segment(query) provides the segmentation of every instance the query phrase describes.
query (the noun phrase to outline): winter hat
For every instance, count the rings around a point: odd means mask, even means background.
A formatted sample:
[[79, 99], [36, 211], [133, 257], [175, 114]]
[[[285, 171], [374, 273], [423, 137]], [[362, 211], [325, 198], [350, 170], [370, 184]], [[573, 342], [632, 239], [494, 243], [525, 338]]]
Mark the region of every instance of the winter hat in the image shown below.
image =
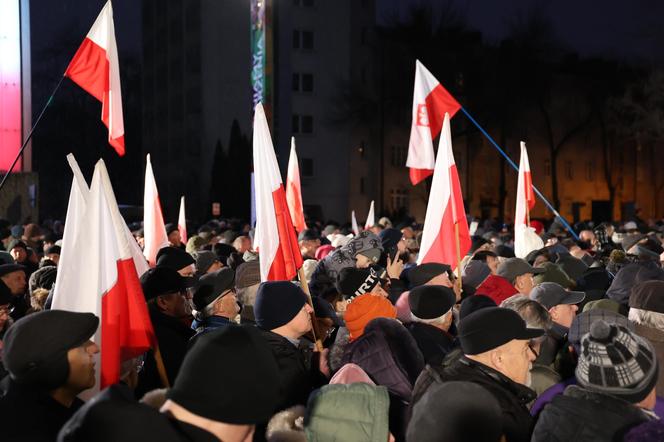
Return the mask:
[[352, 299], [348, 303], [344, 317], [349, 333], [351, 341], [355, 340], [363, 334], [365, 326], [372, 320], [379, 317], [396, 318], [396, 309], [385, 297], [368, 294], [363, 294]]
[[381, 241], [382, 246], [384, 250], [388, 250], [394, 247], [396, 247], [400, 240], [402, 239], [403, 235], [400, 230], [392, 228], [386, 228], [380, 232], [379, 237]]
[[260, 265], [258, 260], [240, 264], [236, 269], [236, 277], [235, 282], [237, 290], [238, 289], [249, 287], [261, 283], [260, 274]]
[[235, 248], [227, 244], [218, 243], [213, 246], [212, 250], [215, 255], [219, 261], [225, 265], [228, 265], [228, 259], [232, 254], [236, 252]]
[[623, 250], [628, 253], [630, 249], [648, 237], [644, 234], [630, 234], [632, 235], [626, 235], [623, 239], [622, 244]]
[[46, 250], [45, 255], [56, 254], [60, 255], [61, 253], [61, 246], [57, 245], [53, 245]]
[[4, 264], [0, 265], [0, 277], [17, 271], [24, 271], [24, 273], [26, 269], [25, 266], [18, 264], [13, 263], [9, 264]]
[[447, 287], [437, 285], [425, 286], [416, 287], [410, 291], [408, 299], [411, 312], [417, 318], [426, 320], [438, 318], [449, 312], [456, 302], [456, 296], [454, 291]]
[[156, 263], [157, 267], [168, 267], [177, 271], [195, 263], [194, 258], [188, 253], [178, 248], [169, 246], [161, 249], [159, 251], [156, 258]]
[[35, 289], [40, 288], [44, 288], [50, 290], [54, 284], [56, 279], [57, 273], [57, 267], [53, 266], [45, 266], [33, 272], [29, 279], [29, 292], [32, 293]]
[[571, 288], [576, 284], [559, 265], [551, 262], [545, 262], [540, 267], [544, 269], [544, 273], [534, 276], [534, 281], [536, 285], [546, 282], [556, 283], [567, 289]]
[[597, 309], [583, 312], [575, 316], [569, 329], [568, 336], [569, 343], [573, 345], [576, 350], [577, 354], [581, 354], [580, 346], [583, 336], [590, 332], [591, 326], [596, 320], [602, 320], [609, 324], [619, 325], [633, 331], [634, 324], [624, 316], [618, 313], [607, 310]]
[[467, 284], [472, 287], [475, 288], [479, 287], [484, 280], [491, 274], [491, 270], [486, 263], [478, 260], [470, 260], [464, 268], [462, 272], [462, 279], [463, 283]]
[[656, 384], [658, 375], [658, 365], [652, 345], [645, 339], [631, 332], [625, 327], [610, 324], [602, 320], [597, 320], [590, 326], [590, 332], [582, 337], [578, 364], [575, 372], [578, 383], [587, 389], [621, 398], [631, 403], [638, 403], [647, 397]]
[[[12, 226], [10, 230], [11, 231], [11, 235], [16, 238], [20, 238], [23, 234], [24, 230], [22, 226], [20, 225], [14, 225], [16, 226]], [[12, 249], [7, 249], [10, 250]]]
[[334, 374], [330, 380], [329, 384], [349, 384], [361, 382], [371, 385], [376, 385], [375, 383], [361, 367], [353, 363], [346, 363]]
[[442, 274], [450, 271], [451, 267], [447, 264], [435, 263], [424, 263], [411, 268], [408, 273], [411, 288], [423, 285], [435, 277]]
[[597, 300], [587, 302], [583, 308], [583, 312], [587, 312], [595, 310], [605, 310], [613, 312], [617, 314], [621, 314], [621, 305], [617, 302], [610, 299], [601, 299]]
[[342, 326], [343, 324], [330, 302], [319, 296], [314, 296], [316, 297], [312, 297], [312, 301], [314, 312], [317, 318], [321, 319], [324, 318], [331, 319], [335, 326]]
[[376, 257], [376, 262], [379, 257], [383, 249], [381, 243], [380, 238], [369, 230], [361, 232], [355, 237], [349, 241], [345, 248], [354, 259], [358, 254], [362, 254], [370, 258]]
[[497, 307], [497, 304], [490, 298], [488, 296], [476, 294], [465, 299], [461, 302], [459, 312], [459, 320], [463, 319], [470, 314], [474, 312], [483, 308], [490, 307]]
[[588, 265], [584, 262], [568, 253], [560, 253], [557, 260], [556, 259], [556, 264], [560, 265], [561, 267], [570, 278], [575, 281], [582, 277], [585, 272], [588, 268]]
[[6, 305], [11, 303], [15, 299], [14, 298], [8, 286], [1, 280], [0, 281], [0, 305]]
[[17, 248], [22, 248], [26, 250], [27, 252], [27, 247], [26, 243], [21, 240], [17, 239], [12, 239], [9, 243], [7, 247], [7, 251], [11, 252], [12, 249]]
[[271, 281], [261, 283], [257, 291], [254, 307], [254, 312], [256, 323], [259, 327], [265, 330], [273, 330], [290, 322], [299, 312], [307, 301], [307, 297], [300, 287], [288, 281]]
[[501, 407], [497, 400], [491, 393], [477, 383], [456, 381], [441, 383], [434, 383], [414, 406], [406, 437], [406, 442], [463, 442], [467, 441], [480, 442], [495, 442], [500, 440], [503, 433], [503, 423]]
[[196, 272], [201, 275], [205, 274], [218, 258], [213, 252], [205, 250], [194, 252]]
[[314, 229], [304, 229], [299, 233], [298, 237], [298, 241], [316, 240], [320, 240], [320, 236], [316, 230]]
[[632, 308], [660, 313], [664, 313], [664, 281], [647, 281], [636, 284], [633, 288], [629, 300], [629, 307]]
[[85, 343], [95, 332], [99, 324], [99, 318], [91, 313], [82, 313], [57, 310], [49, 310], [31, 314], [19, 320], [9, 328], [4, 337], [3, 363], [10, 374], [12, 379], [18, 383], [32, 385], [44, 390], [52, 390], [64, 384], [69, 374], [68, 351]]
[[193, 296], [193, 302], [196, 310], [201, 311], [225, 292], [230, 289], [234, 289], [235, 272], [230, 268], [227, 267], [205, 275], [200, 278]]
[[185, 357], [174, 384], [167, 394], [167, 398], [172, 400], [192, 413], [214, 421], [238, 425], [249, 425], [267, 421], [273, 414], [279, 398], [279, 368], [267, 343], [256, 328], [247, 326], [238, 326], [223, 328], [201, 336]]
[[510, 258], [515, 258], [514, 249], [504, 245], [499, 245], [495, 247], [495, 252], [499, 257]]
[[514, 283], [515, 279], [519, 276], [529, 273], [536, 275], [544, 272], [545, 270], [541, 268], [537, 268], [533, 267], [524, 260], [520, 258], [508, 258], [499, 264], [497, 271], [498, 275], [504, 278], [510, 283]]
[[352, 267], [348, 267], [341, 270], [338, 278], [337, 287], [340, 293], [346, 297], [355, 297], [372, 291], [376, 285], [380, 284], [380, 276], [374, 268], [368, 268], [360, 269]]
[[182, 292], [187, 288], [188, 282], [193, 278], [183, 278], [177, 271], [167, 267], [158, 267], [150, 269], [141, 276], [140, 281], [146, 301], [158, 296]]
[[478, 250], [478, 249], [487, 244], [489, 244], [489, 241], [480, 236], [472, 236], [471, 239], [471, 244], [470, 253], [472, 254]]

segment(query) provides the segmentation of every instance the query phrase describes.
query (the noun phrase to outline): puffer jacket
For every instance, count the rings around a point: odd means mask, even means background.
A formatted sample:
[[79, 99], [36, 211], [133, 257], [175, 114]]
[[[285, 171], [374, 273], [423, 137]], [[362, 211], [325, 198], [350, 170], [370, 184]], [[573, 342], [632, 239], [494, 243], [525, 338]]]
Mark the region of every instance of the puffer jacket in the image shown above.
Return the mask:
[[551, 402], [545, 406], [540, 415], [532, 437], [532, 442], [603, 441], [622, 441], [625, 433], [631, 428], [653, 418], [643, 410], [619, 398], [608, 395], [590, 391], [578, 385], [572, 385], [566, 388], [564, 394], [555, 396]]
[[330, 442], [334, 441], [359, 442], [387, 441], [389, 436], [389, 429], [388, 412], [390, 403], [388, 393], [385, 387], [371, 385], [363, 383], [354, 383], [347, 385], [327, 385], [316, 391], [309, 398], [304, 424], [307, 441], [314, 442]]

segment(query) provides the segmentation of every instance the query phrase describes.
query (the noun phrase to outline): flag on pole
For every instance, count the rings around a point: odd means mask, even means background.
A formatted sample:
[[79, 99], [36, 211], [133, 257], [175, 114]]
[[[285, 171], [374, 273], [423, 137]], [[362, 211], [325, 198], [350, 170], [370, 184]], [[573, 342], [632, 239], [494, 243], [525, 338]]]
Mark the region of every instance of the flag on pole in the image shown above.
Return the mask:
[[185, 197], [181, 195], [180, 207], [179, 211], [178, 224], [178, 230], [180, 234], [181, 241], [186, 244], [187, 240], [187, 229], [186, 225], [185, 206]]
[[151, 267], [156, 266], [156, 255], [160, 249], [169, 245], [168, 237], [167, 236], [160, 201], [151, 163], [150, 154], [148, 154], [146, 161], [145, 186], [144, 189], [144, 216], [143, 220], [144, 236], [144, 248], [143, 252]]
[[516, 203], [514, 225], [515, 233], [514, 244], [515, 256], [521, 258], [525, 258], [531, 251], [541, 249], [544, 245], [543, 241], [529, 225], [529, 214], [531, 209], [535, 206], [536, 200], [532, 183], [532, 179], [527, 152], [526, 145], [523, 141], [519, 144], [521, 153], [518, 175]]
[[355, 235], [355, 236], [359, 235], [360, 231], [358, 223], [356, 217], [354, 209], [351, 214], [352, 222], [352, 229]]
[[307, 228], [304, 216], [303, 206], [301, 192], [301, 186], [298, 159], [295, 147], [295, 140], [293, 136], [291, 139], [291, 146], [286, 183], [286, 197], [293, 224], [297, 232], [301, 232]]
[[69, 263], [76, 268], [76, 277], [65, 279], [54, 296], [53, 308], [84, 312], [91, 312], [99, 316], [101, 325], [94, 338], [101, 351], [100, 389], [119, 381], [121, 362], [146, 352], [156, 341], [132, 253], [132, 246], [126, 233], [128, 229], [119, 211], [104, 163], [101, 159], [96, 165], [83, 217], [68, 219], [67, 223], [76, 222], [81, 224], [71, 224], [76, 236]]
[[[460, 183], [452, 149], [449, 114], [446, 113], [443, 124], [430, 194], [425, 219], [421, 244], [417, 264], [432, 262], [444, 263], [450, 265], [452, 269], [456, 268], [458, 263], [457, 246], [457, 239], [459, 243], [459, 252], [461, 257], [465, 256], [471, 245], [470, 235], [466, 218]], [[455, 224], [458, 225], [458, 240], [455, 231]]]
[[288, 280], [293, 279], [303, 262], [286, 200], [284, 189], [263, 107], [261, 103], [256, 106], [254, 118], [253, 158], [255, 182], [256, 224], [254, 243], [259, 253], [261, 281]]
[[109, 0], [103, 8], [86, 37], [74, 56], [66, 70], [65, 75], [102, 103], [102, 110], [101, 119], [107, 127], [109, 132], [108, 139], [109, 143], [121, 157], [125, 152], [123, 116], [120, 75], [111, 1]]
[[364, 229], [367, 230], [371, 228], [375, 225], [374, 204], [374, 200], [371, 201], [371, 202], [369, 211], [366, 220]]
[[452, 117], [462, 107], [420, 61], [416, 59], [416, 66], [411, 129], [408, 154], [406, 165], [409, 169], [410, 179], [414, 186], [433, 173], [435, 162], [434, 156], [433, 141], [440, 132], [443, 124], [443, 116], [447, 113]]

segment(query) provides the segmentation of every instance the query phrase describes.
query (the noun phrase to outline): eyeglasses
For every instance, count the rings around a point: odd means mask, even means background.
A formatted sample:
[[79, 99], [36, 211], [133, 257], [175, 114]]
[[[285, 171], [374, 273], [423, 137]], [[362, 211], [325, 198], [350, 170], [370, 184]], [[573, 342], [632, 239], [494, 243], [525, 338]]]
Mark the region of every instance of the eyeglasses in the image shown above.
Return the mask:
[[536, 360], [539, 356], [539, 354], [534, 348], [535, 343], [534, 345], [532, 342], [529, 342], [527, 346], [528, 346], [529, 350], [532, 352]]

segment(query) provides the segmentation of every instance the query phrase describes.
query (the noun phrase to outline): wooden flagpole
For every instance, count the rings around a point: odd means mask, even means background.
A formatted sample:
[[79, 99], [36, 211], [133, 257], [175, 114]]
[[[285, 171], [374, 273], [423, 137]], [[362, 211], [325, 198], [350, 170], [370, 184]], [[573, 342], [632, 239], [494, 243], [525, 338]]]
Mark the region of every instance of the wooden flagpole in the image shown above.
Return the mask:
[[154, 352], [154, 356], [156, 363], [157, 370], [162, 384], [166, 388], [170, 388], [170, 384], [168, 379], [159, 346], [160, 345], [156, 344], [153, 350]]
[[455, 222], [455, 237], [457, 257], [457, 275], [459, 287], [460, 291], [462, 287], [462, 279], [461, 272], [462, 274], [461, 264], [460, 241], [459, 226], [458, 222]]
[[[317, 350], [322, 353], [323, 347], [322, 340], [318, 328], [317, 319], [314, 311], [311, 315], [312, 325], [312, 331]], [[307, 296], [307, 300], [313, 311], [313, 305], [307, 281], [302, 266], [298, 270], [298, 276], [302, 289]]]

